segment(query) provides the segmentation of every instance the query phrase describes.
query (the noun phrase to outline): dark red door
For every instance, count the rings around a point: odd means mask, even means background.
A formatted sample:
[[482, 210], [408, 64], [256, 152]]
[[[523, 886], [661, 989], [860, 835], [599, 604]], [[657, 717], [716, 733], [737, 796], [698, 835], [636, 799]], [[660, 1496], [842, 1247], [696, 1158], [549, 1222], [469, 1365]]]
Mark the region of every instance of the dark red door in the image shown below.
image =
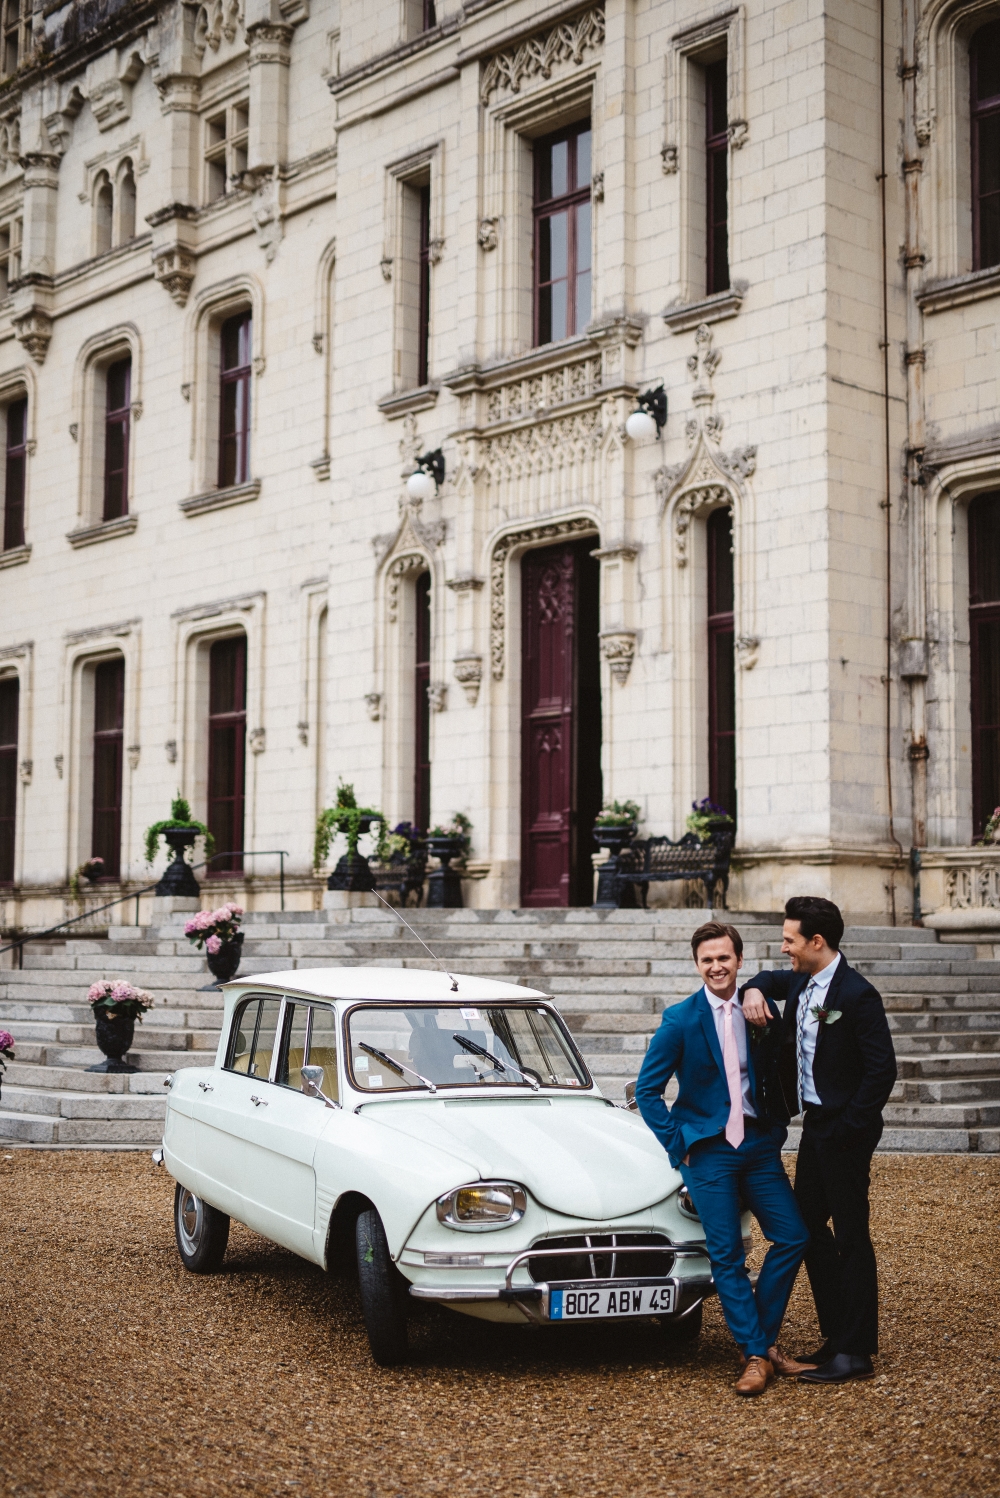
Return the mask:
[[522, 562], [523, 692], [522, 745], [522, 857], [521, 902], [524, 907], [563, 906], [592, 903], [591, 825], [601, 802], [600, 757], [601, 714], [598, 651], [598, 567], [589, 554], [595, 543], [591, 540], [529, 552]]
[[94, 680], [95, 706], [93, 745], [93, 780], [91, 856], [103, 859], [103, 878], [119, 879], [120, 871], [123, 760], [123, 718], [125, 662], [120, 658], [103, 662], [96, 667]]
[[246, 709], [246, 637], [238, 636], [215, 641], [210, 650], [208, 793], [208, 824], [218, 852], [232, 855], [214, 862], [208, 873], [218, 875], [241, 871], [244, 830]]

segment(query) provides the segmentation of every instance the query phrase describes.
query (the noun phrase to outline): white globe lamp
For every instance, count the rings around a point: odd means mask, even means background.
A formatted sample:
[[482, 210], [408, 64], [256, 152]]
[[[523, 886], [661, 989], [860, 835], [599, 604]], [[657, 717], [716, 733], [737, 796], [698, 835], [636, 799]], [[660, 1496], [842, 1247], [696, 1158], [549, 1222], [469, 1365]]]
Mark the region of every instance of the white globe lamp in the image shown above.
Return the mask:
[[435, 495], [437, 487], [433, 475], [423, 468], [418, 468], [407, 478], [406, 487], [408, 496], [414, 500], [424, 501], [432, 499]]
[[643, 443], [656, 439], [659, 431], [655, 420], [649, 412], [643, 409], [638, 409], [630, 414], [626, 421], [626, 431], [632, 442]]

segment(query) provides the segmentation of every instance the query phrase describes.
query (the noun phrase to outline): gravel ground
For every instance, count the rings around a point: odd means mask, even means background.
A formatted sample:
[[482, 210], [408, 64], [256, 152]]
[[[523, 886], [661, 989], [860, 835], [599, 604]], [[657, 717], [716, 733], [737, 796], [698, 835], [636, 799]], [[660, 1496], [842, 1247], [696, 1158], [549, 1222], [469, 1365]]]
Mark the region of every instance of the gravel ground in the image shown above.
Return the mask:
[[[235, 1224], [223, 1273], [202, 1279], [184, 1273], [174, 1248], [171, 1214], [173, 1182], [142, 1155], [24, 1152], [0, 1155], [4, 1281], [0, 1383], [0, 1479], [4, 1495], [165, 1495], [188, 1498], [227, 1493], [394, 1498], [398, 1495], [607, 1495], [700, 1498], [713, 1493], [945, 1495], [991, 1498], [1000, 1493], [997, 1251], [1000, 1159], [888, 1156], [874, 1162], [874, 1233], [882, 1270], [883, 1348], [876, 1381], [828, 1389], [781, 1383], [759, 1401], [741, 1401], [730, 1392], [737, 1361], [715, 1301], [695, 1350], [666, 1351], [653, 1328], [502, 1330], [428, 1306], [417, 1315], [412, 1366], [380, 1371], [370, 1361], [354, 1285], [336, 1280]], [[816, 1346], [815, 1320], [804, 1272], [796, 1284], [783, 1341], [790, 1351]]]

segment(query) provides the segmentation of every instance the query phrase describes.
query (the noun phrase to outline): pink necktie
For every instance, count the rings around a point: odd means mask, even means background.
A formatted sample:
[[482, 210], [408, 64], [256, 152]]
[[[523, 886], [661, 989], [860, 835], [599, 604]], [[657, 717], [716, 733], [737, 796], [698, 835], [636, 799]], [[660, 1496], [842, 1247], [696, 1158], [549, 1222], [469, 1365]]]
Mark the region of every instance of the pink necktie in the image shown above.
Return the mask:
[[730, 1113], [725, 1132], [726, 1140], [737, 1149], [744, 1139], [743, 1105], [740, 1065], [734, 1030], [732, 1010], [733, 1000], [723, 1001], [724, 1013], [724, 1033], [723, 1056], [731, 1103]]

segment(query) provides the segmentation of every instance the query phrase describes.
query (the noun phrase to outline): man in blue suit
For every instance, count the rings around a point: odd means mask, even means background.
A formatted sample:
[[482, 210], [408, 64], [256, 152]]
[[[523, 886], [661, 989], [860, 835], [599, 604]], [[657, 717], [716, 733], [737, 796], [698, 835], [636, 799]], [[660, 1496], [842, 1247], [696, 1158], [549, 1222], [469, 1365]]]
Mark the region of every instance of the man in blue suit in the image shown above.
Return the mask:
[[[776, 1373], [798, 1376], [806, 1367], [781, 1353], [776, 1344], [792, 1285], [810, 1239], [780, 1158], [789, 1120], [776, 1067], [781, 1015], [770, 1007], [771, 1022], [749, 1034], [735, 993], [744, 943], [734, 926], [711, 921], [694, 931], [691, 950], [704, 985], [687, 999], [667, 1009], [645, 1057], [634, 1093], [642, 1116], [680, 1170], [701, 1219], [716, 1287], [726, 1320], [745, 1362], [735, 1389], [740, 1395], [761, 1395]], [[755, 1215], [770, 1244], [755, 1290], [746, 1268], [741, 1226], [741, 1198]], [[665, 1087], [676, 1074], [680, 1091], [671, 1109], [662, 1100]]]

